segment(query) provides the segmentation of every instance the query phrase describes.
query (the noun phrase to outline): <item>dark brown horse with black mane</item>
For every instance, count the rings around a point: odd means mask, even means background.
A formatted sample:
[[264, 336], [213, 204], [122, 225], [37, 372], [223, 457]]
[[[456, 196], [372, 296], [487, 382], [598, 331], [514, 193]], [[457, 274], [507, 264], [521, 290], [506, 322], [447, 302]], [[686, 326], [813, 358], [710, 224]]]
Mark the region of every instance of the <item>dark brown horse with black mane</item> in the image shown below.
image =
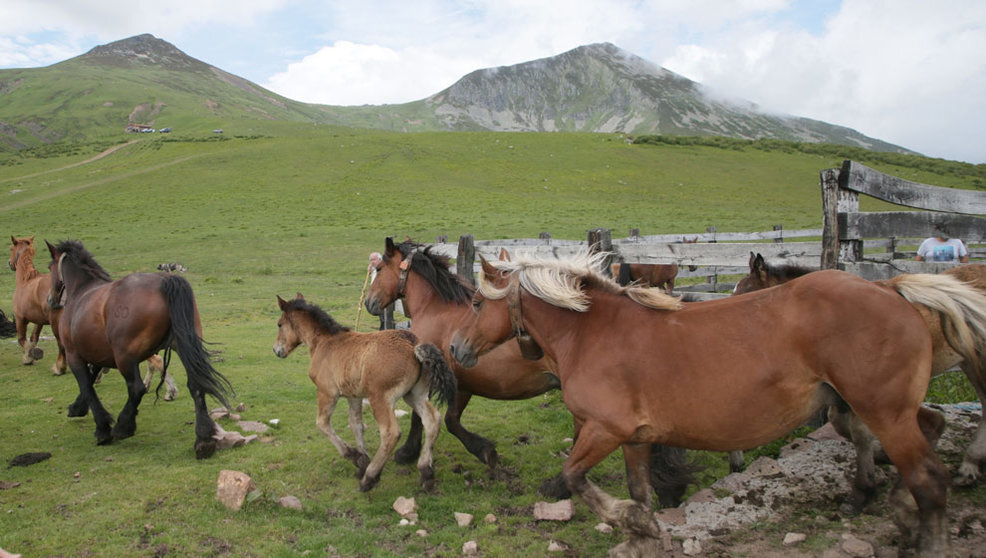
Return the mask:
[[[617, 286], [597, 270], [605, 254], [561, 260], [515, 259], [511, 262], [484, 262], [474, 303], [475, 318], [452, 338], [451, 353], [466, 366], [511, 337], [528, 336], [541, 347], [561, 379], [564, 402], [582, 428], [562, 471], [567, 484], [602, 520], [631, 534], [622, 552], [658, 556], [661, 533], [649, 508], [650, 492], [645, 474], [648, 444], [657, 443], [702, 450], [727, 451], [756, 447], [786, 434], [825, 405], [843, 406], [876, 435], [917, 505], [919, 554], [928, 557], [945, 555], [949, 548], [946, 515], [948, 475], [921, 428], [941, 419], [922, 405], [933, 361], [931, 336], [916, 307], [935, 313], [962, 344], [963, 355], [977, 351], [973, 330], [986, 333], [986, 297], [952, 277], [937, 275], [899, 276], [893, 286], [875, 284], [839, 270], [813, 273], [773, 289], [686, 306], [656, 289]], [[589, 470], [618, 448], [623, 448], [631, 500], [616, 500], [585, 478]], [[854, 486], [861, 502], [875, 495], [875, 479], [857, 475]]]
[[[539, 358], [533, 360], [526, 358], [517, 344], [506, 344], [485, 355], [474, 368], [467, 369], [458, 364], [447, 352], [453, 333], [473, 318], [471, 302], [475, 289], [449, 270], [449, 258], [432, 252], [431, 248], [409, 241], [397, 245], [391, 238], [386, 238], [383, 261], [366, 296], [365, 307], [371, 314], [378, 314], [398, 298], [402, 299], [405, 312], [412, 317], [411, 330], [424, 342], [431, 342], [442, 349], [457, 378], [458, 386], [454, 404], [449, 406], [445, 415], [446, 428], [480, 461], [492, 467], [497, 463], [498, 456], [493, 442], [466, 429], [461, 422], [461, 417], [473, 395], [499, 400], [519, 400], [531, 398], [561, 386], [550, 361]], [[688, 463], [682, 450], [657, 446], [652, 452], [651, 481], [663, 506], [676, 505], [693, 479], [696, 468]], [[415, 414], [405, 445], [396, 453], [396, 459], [403, 464], [413, 461], [420, 450], [421, 438], [421, 421]], [[544, 495], [560, 498], [569, 495], [562, 479], [556, 477], [542, 484], [541, 490]], [[500, 257], [509, 259], [509, 255], [504, 253]]]
[[[958, 344], [949, 332], [943, 329], [937, 315], [922, 310], [922, 315], [932, 336], [933, 358], [932, 376], [937, 376], [957, 366], [961, 368], [975, 390], [982, 406], [986, 408], [986, 363], [981, 352], [973, 358], [967, 358], [956, 348]], [[749, 274], [740, 280], [734, 290], [735, 294], [751, 292], [783, 284], [791, 280], [815, 271], [811, 268], [792, 265], [769, 265], [761, 255], [750, 252]], [[953, 478], [953, 485], [968, 486], [977, 483], [986, 460], [986, 420], [981, 419], [973, 440], [967, 448], [961, 465]], [[942, 273], [971, 285], [986, 296], [986, 264], [975, 263], [950, 268]], [[878, 282], [893, 287], [895, 279]], [[981, 347], [986, 348], [986, 339], [981, 338], [977, 340]]]
[[[183, 277], [161, 273], [135, 273], [114, 281], [78, 241], [64, 241], [55, 246], [47, 243], [50, 254], [51, 290], [48, 299], [53, 308], [62, 309], [59, 325], [60, 337], [65, 348], [66, 360], [76, 379], [80, 390], [79, 398], [69, 407], [69, 416], [84, 416], [91, 408], [96, 425], [95, 437], [100, 445], [132, 436], [135, 432], [138, 407], [146, 390], [140, 376], [139, 363], [164, 349], [164, 369], [168, 367], [172, 351], [176, 351], [188, 375], [187, 386], [195, 407], [196, 458], [210, 457], [216, 449], [216, 427], [206, 406], [205, 395], [209, 394], [228, 407], [227, 395], [232, 390], [226, 378], [212, 367], [202, 340], [201, 324], [191, 287]], [[115, 424], [93, 389], [94, 374], [101, 368], [117, 368], [125, 379], [128, 391], [128, 399]]]

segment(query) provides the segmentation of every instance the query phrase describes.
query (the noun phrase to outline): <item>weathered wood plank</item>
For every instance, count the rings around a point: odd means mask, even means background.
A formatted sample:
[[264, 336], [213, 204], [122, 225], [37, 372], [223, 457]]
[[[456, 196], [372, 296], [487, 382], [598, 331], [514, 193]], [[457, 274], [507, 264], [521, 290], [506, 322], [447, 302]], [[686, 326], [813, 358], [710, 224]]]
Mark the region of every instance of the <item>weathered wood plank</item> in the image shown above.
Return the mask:
[[962, 239], [966, 244], [986, 242], [986, 218], [969, 215], [946, 214], [920, 211], [902, 211], [898, 212], [839, 213], [839, 235], [842, 240], [895, 236], [931, 236], [936, 224], [946, 225], [952, 237]]
[[839, 178], [841, 187], [872, 196], [891, 203], [925, 210], [940, 211], [970, 215], [986, 215], [986, 192], [934, 186], [909, 181], [877, 171], [854, 161], [845, 160]]
[[939, 273], [959, 264], [935, 262], [920, 262], [909, 260], [893, 260], [888, 262], [867, 261], [843, 264], [844, 270], [869, 280], [877, 280], [888, 279], [904, 273]]

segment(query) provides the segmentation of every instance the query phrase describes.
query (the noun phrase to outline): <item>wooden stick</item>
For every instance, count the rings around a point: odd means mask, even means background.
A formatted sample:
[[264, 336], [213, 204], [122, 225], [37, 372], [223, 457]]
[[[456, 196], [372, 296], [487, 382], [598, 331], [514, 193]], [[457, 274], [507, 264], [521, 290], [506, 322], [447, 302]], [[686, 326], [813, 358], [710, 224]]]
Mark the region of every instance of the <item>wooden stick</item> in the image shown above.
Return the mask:
[[368, 267], [366, 276], [361, 292], [360, 299], [355, 320], [354, 331], [358, 331], [360, 316], [364, 301], [365, 297], [366, 290], [372, 273], [372, 269]]

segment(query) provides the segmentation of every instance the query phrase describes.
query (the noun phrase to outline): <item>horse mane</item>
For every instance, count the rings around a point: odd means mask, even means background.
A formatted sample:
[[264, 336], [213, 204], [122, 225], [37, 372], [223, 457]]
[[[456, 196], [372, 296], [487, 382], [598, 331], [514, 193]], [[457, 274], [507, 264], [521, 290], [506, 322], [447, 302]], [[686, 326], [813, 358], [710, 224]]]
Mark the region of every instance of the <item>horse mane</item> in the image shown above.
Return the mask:
[[423, 245], [409, 241], [405, 241], [396, 247], [405, 257], [409, 254], [415, 253], [415, 257], [411, 261], [410, 269], [422, 277], [445, 302], [466, 305], [470, 303], [475, 290], [457, 275], [449, 271], [450, 262], [447, 256], [432, 252], [433, 245], [422, 248]]
[[289, 301], [284, 312], [295, 310], [303, 311], [315, 318], [317, 323], [320, 328], [325, 330], [330, 334], [334, 335], [343, 332], [350, 331], [351, 329], [338, 323], [325, 311], [318, 306], [308, 302], [303, 299], [294, 299]]
[[[590, 288], [629, 298], [638, 304], [649, 308], [661, 310], [677, 310], [682, 307], [679, 299], [666, 294], [662, 289], [633, 284], [626, 286], [619, 285], [600, 271], [609, 254], [604, 252], [589, 254], [582, 252], [569, 259], [542, 259], [525, 256], [515, 258], [511, 261], [490, 261], [490, 265], [508, 274], [515, 275], [523, 288], [540, 299], [555, 306], [583, 313], [588, 310], [591, 300], [585, 289]], [[498, 289], [485, 280], [485, 274], [480, 274], [479, 292], [491, 300], [506, 297], [508, 287]]]
[[63, 240], [55, 247], [57, 251], [76, 263], [85, 273], [94, 278], [106, 281], [112, 281], [112, 277], [97, 263], [89, 252], [84, 247], [80, 240]]
[[765, 266], [769, 275], [785, 282], [808, 274], [816, 270], [809, 267], [801, 266], [794, 264], [788, 264], [770, 265], [765, 262]]

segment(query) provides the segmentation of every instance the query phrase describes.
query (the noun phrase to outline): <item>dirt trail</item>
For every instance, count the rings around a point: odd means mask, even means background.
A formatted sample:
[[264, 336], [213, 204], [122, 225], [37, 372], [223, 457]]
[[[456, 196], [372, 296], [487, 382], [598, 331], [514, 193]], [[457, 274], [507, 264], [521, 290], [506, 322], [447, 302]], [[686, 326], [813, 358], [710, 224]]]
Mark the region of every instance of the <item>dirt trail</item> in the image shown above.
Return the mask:
[[50, 173], [62, 171], [84, 165], [98, 160], [113, 153], [138, 141], [134, 139], [123, 144], [119, 144], [111, 147], [96, 155], [88, 159], [61, 167], [47, 170], [25, 175], [0, 179], [0, 183], [17, 180], [35, 177]]

